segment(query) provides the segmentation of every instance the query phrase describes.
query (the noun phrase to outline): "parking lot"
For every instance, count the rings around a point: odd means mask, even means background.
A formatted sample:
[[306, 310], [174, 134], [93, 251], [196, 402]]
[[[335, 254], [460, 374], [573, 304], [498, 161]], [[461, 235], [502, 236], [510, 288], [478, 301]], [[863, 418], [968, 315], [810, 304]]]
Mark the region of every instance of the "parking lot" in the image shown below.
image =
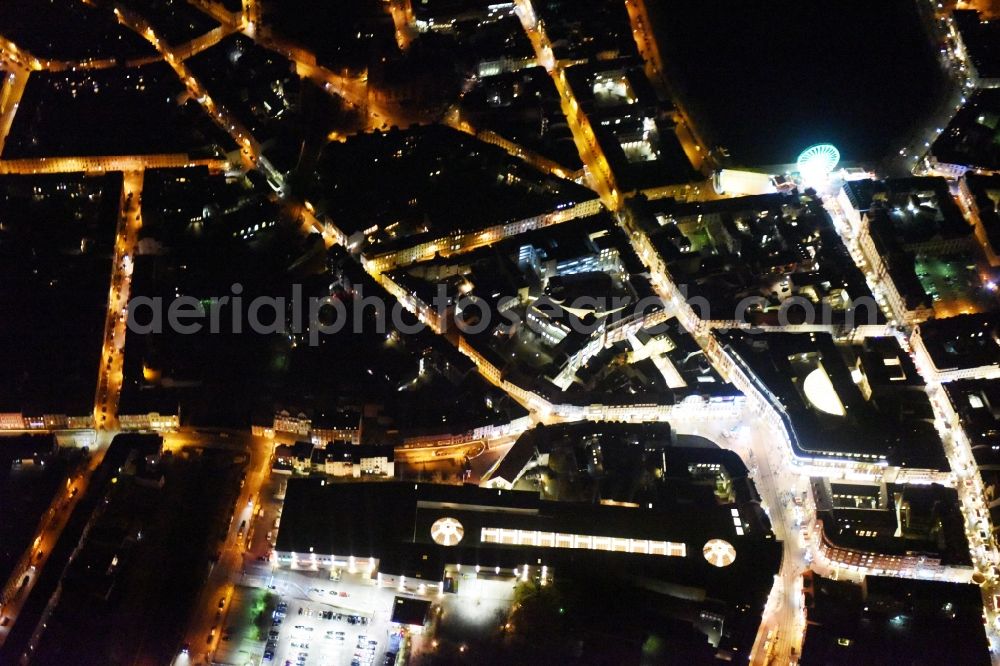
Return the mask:
[[[244, 571], [234, 579], [236, 590], [227, 628], [214, 659], [220, 663], [291, 666], [363, 666], [391, 663], [399, 639], [390, 622], [393, 600], [398, 590], [377, 587], [364, 571], [352, 573], [343, 569], [334, 574], [329, 570], [293, 570], [274, 566], [268, 559], [282, 507], [283, 489], [287, 477], [272, 475], [261, 489], [259, 506], [252, 519]], [[263, 606], [265, 597], [269, 600], [266, 618], [255, 620], [255, 615]]]
[[[259, 666], [384, 666], [393, 663], [399, 651], [401, 627], [390, 622], [396, 596], [405, 596], [431, 600], [432, 625], [446, 626], [446, 638], [456, 644], [491, 634], [509, 614], [515, 579], [472, 570], [451, 572], [457, 584], [457, 594], [438, 595], [437, 585], [410, 587], [403, 592], [395, 583], [380, 586], [361, 562], [353, 573], [347, 563], [336, 569], [279, 567], [270, 557], [281, 514], [286, 476], [272, 474], [263, 486], [246, 537], [248, 549], [244, 558], [244, 569], [233, 576], [234, 591], [225, 626], [213, 660], [219, 663]], [[417, 641], [413, 649], [421, 651], [432, 647], [427, 641]]]
[[[272, 572], [270, 565], [261, 564], [248, 571], [235, 598], [243, 607], [234, 609], [230, 617], [234, 619], [216, 655], [216, 660], [222, 663], [247, 664], [277, 664], [283, 666], [361, 666], [391, 664], [399, 642], [399, 629], [391, 627], [390, 618], [395, 589], [381, 588], [345, 573], [340, 581], [331, 580], [328, 572], [306, 572], [277, 569]], [[255, 624], [249, 608], [268, 592], [273, 604], [268, 606], [266, 619]]]
[[386, 648], [390, 641], [389, 629], [386, 622], [374, 622], [371, 616], [335, 610], [328, 604], [305, 602], [294, 600], [284, 601], [277, 607], [264, 654], [265, 661], [269, 655], [274, 663], [283, 664], [290, 662], [296, 664], [346, 664], [361, 665], [393, 663], [392, 655], [386, 660]]

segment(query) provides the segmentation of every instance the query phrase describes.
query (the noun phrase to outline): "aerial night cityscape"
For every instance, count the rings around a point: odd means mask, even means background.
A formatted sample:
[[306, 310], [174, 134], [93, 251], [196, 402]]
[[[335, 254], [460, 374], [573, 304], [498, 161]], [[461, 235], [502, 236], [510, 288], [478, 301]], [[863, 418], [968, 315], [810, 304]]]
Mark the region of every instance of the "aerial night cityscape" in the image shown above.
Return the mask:
[[1000, 381], [1000, 0], [160, 0], [0, 0], [0, 666], [332, 666], [744, 664], [748, 665], [1000, 665]]

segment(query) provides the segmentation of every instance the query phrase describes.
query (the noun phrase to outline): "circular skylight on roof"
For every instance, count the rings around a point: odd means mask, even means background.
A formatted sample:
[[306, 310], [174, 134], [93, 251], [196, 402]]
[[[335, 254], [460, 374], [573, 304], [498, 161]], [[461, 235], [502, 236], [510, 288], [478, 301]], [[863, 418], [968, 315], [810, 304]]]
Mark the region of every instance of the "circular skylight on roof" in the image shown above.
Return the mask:
[[431, 526], [430, 530], [433, 541], [439, 545], [448, 546], [455, 546], [461, 541], [464, 535], [464, 528], [461, 523], [457, 519], [450, 517], [444, 517], [435, 521]]
[[723, 567], [731, 565], [734, 561], [736, 557], [736, 549], [728, 542], [721, 539], [711, 539], [704, 545], [703, 552], [705, 559], [711, 564], [717, 567]]

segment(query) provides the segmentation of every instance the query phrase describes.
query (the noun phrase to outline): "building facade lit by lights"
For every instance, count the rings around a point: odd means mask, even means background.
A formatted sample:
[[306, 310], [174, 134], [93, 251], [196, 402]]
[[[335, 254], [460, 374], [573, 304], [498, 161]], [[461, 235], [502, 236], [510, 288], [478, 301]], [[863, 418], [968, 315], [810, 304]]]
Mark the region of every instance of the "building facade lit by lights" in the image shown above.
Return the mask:
[[918, 357], [924, 361], [925, 368], [936, 380], [944, 382], [962, 379], [995, 379], [1000, 377], [1000, 319], [993, 313], [958, 315], [949, 319], [927, 321], [915, 328], [911, 340], [911, 344]]
[[781, 546], [767, 525], [744, 514], [742, 504], [724, 506], [715, 501], [690, 501], [702, 495], [694, 488], [676, 490], [689, 501], [659, 507], [625, 502], [593, 503], [544, 501], [536, 493], [488, 488], [396, 482], [374, 483], [329, 483], [312, 479], [290, 479], [272, 561], [281, 567], [302, 570], [351, 572], [374, 585], [425, 598], [452, 593], [479, 578], [500, 581], [533, 581], [543, 584], [556, 578], [587, 581], [597, 577], [665, 596], [665, 603], [679, 603], [672, 590], [697, 590], [698, 602], [687, 599], [680, 603], [697, 605], [695, 612], [726, 618], [727, 632], [706, 631], [709, 642], [719, 649], [747, 655], [781, 558]]

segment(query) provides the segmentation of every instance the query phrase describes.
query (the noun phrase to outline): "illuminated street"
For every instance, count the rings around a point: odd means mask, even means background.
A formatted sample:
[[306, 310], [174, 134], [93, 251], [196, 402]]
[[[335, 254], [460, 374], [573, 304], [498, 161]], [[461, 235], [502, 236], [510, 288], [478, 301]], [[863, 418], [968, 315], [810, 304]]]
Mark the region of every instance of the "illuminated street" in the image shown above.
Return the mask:
[[571, 128], [581, 158], [586, 166], [592, 186], [601, 196], [602, 200], [610, 210], [618, 210], [622, 205], [622, 199], [607, 161], [600, 148], [586, 117], [581, 111], [566, 82], [564, 71], [556, 61], [550, 44], [542, 27], [537, 20], [535, 11], [530, 0], [519, 0], [515, 4], [518, 15], [533, 46], [538, 60], [549, 72], [561, 98], [562, 108]]
[[123, 358], [128, 316], [127, 309], [139, 230], [142, 225], [141, 200], [144, 171], [130, 171], [123, 174], [123, 187], [121, 197], [121, 209], [115, 246], [115, 256], [105, 325], [94, 417], [100, 429], [110, 429], [116, 426], [119, 399], [123, 378]]
[[[665, 87], [669, 86], [662, 57], [656, 40], [649, 30], [650, 22], [646, 7], [646, 0], [626, 0], [625, 5], [633, 27], [633, 34], [640, 53], [645, 63], [650, 80]], [[678, 124], [677, 133], [686, 154], [694, 167], [705, 172], [711, 168], [711, 157], [709, 149], [694, 131], [694, 126], [683, 108], [678, 106]]]
[[141, 18], [115, 8], [115, 13], [119, 21], [145, 38], [159, 51], [195, 99], [200, 103], [211, 118], [225, 132], [230, 134], [241, 151], [241, 157], [245, 166], [252, 169], [259, 157], [260, 148], [250, 133], [222, 107], [218, 106], [187, 68], [183, 60], [191, 53], [172, 49], [157, 37], [153, 28]]
[[20, 100], [23, 95], [30, 71], [22, 68], [11, 62], [9, 73], [6, 69], [0, 69], [0, 73], [4, 74], [3, 85], [0, 91], [0, 151], [2, 151], [5, 140], [10, 131]]
[[[234, 583], [251, 561], [246, 546], [253, 539], [256, 526], [253, 519], [265, 500], [262, 492], [268, 473], [271, 451], [271, 443], [260, 438], [250, 438], [243, 434], [218, 433], [214, 434], [188, 431], [166, 436], [164, 444], [166, 448], [179, 451], [186, 447], [208, 446], [244, 451], [248, 454], [245, 480], [235, 505], [239, 508], [232, 521], [207, 580], [203, 585], [183, 643], [189, 646], [189, 654], [179, 656], [175, 663], [209, 663], [209, 658], [219, 647], [226, 615], [231, 610], [228, 603], [220, 611], [219, 600], [224, 599], [232, 600]], [[178, 646], [179, 655], [183, 646]]]
[[[28, 551], [24, 553], [13, 576], [5, 584], [5, 588], [20, 587], [20, 593], [8, 603], [3, 606], [3, 615], [10, 620], [4, 627], [0, 628], [0, 645], [1, 647], [17, 621], [22, 607], [27, 600], [48, 560], [46, 556], [51, 553], [76, 505], [86, 492], [90, 475], [101, 462], [103, 453], [113, 436], [112, 432], [102, 432], [97, 436], [90, 465], [80, 475], [67, 479], [67, 483], [53, 499], [44, 523]], [[26, 575], [28, 584], [22, 584]]]

